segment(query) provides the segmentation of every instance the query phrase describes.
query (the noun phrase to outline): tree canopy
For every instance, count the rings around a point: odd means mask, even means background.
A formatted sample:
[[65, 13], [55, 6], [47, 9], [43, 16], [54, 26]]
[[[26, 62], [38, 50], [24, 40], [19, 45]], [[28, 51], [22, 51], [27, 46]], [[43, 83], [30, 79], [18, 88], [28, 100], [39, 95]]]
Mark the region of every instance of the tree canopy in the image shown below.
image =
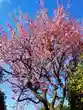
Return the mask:
[[[81, 58], [81, 62], [79, 63], [78, 64], [75, 71], [71, 72], [73, 71], [70, 72], [68, 79], [68, 86], [67, 84], [68, 90], [68, 96], [71, 107], [71, 110], [76, 109], [74, 110], [79, 110], [77, 109], [82, 110], [83, 108], [83, 62]], [[82, 58], [82, 55], [81, 57]]]
[[[33, 102], [34, 104], [43, 103], [45, 110], [53, 110], [57, 100], [61, 102], [61, 109], [64, 102], [64, 98], [66, 95], [66, 82], [68, 75], [67, 67], [70, 61], [73, 60], [74, 62], [74, 67], [76, 67], [79, 60], [79, 56], [81, 51], [82, 51], [82, 41], [80, 40], [83, 36], [81, 32], [82, 30], [82, 26], [71, 18], [69, 16], [65, 11], [62, 5], [59, 6], [59, 7], [55, 9], [55, 12], [54, 19], [50, 19], [45, 8], [43, 7], [39, 12], [34, 20], [30, 19], [26, 14], [23, 14], [21, 10], [19, 10], [19, 14], [20, 20], [16, 19], [18, 18], [16, 17], [11, 14], [10, 14], [16, 25], [16, 28], [13, 28], [9, 23], [8, 26], [10, 35], [10, 39], [9, 40], [7, 36], [3, 30], [3, 28], [1, 28], [0, 47], [0, 59], [4, 61], [6, 64], [10, 66], [10, 71], [6, 70], [7, 69], [2, 68], [3, 73], [6, 73], [3, 78], [3, 82], [10, 85], [12, 90], [15, 94], [12, 99], [16, 99], [17, 102], [24, 102], [20, 104], [23, 104]], [[62, 89], [60, 90], [60, 96], [58, 90]], [[48, 102], [50, 98], [51, 102]]]
[[76, 71], [70, 73], [68, 80], [68, 82], [69, 86], [68, 86], [71, 91], [76, 91], [74, 92], [78, 93], [83, 91], [83, 63], [79, 63], [77, 66]]

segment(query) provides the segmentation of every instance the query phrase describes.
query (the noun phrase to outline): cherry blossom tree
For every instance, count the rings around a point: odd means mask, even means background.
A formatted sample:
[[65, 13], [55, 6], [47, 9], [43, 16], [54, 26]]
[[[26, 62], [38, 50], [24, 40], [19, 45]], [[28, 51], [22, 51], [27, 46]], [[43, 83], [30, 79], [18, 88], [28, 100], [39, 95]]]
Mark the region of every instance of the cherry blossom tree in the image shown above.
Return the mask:
[[[37, 14], [35, 19], [34, 20], [30, 19], [28, 15], [23, 13], [19, 8], [19, 16], [14, 16], [10, 12], [10, 15], [14, 22], [17, 28], [13, 28], [9, 22], [8, 25], [8, 29], [10, 34], [10, 38], [8, 38], [4, 31], [2, 27], [1, 26], [0, 32], [1, 30], [0, 45], [0, 59], [2, 63], [2, 60], [5, 64], [9, 65], [10, 69], [9, 71], [3, 67], [1, 65], [1, 71], [4, 73], [3, 82], [4, 83], [8, 84], [11, 88], [15, 96], [12, 96], [12, 99], [17, 100], [15, 101], [20, 102], [27, 103], [32, 102], [35, 104], [41, 103], [45, 106], [45, 110], [54, 110], [55, 104], [56, 106], [56, 102], [58, 99], [61, 103], [61, 108], [65, 99], [60, 97], [65, 97], [66, 95], [66, 81], [68, 76], [68, 72], [67, 68], [71, 59], [73, 62], [73, 67], [72, 65], [73, 70], [76, 66], [79, 59], [79, 55], [81, 51], [82, 53], [82, 48], [80, 48], [82, 43], [80, 39], [83, 37], [81, 24], [72, 19], [64, 9], [62, 5], [58, 6], [59, 7], [54, 10], [54, 17], [52, 20], [48, 15], [47, 11], [44, 7], [44, 5], [42, 1], [41, 3], [41, 8]], [[60, 96], [58, 91], [61, 87]]]

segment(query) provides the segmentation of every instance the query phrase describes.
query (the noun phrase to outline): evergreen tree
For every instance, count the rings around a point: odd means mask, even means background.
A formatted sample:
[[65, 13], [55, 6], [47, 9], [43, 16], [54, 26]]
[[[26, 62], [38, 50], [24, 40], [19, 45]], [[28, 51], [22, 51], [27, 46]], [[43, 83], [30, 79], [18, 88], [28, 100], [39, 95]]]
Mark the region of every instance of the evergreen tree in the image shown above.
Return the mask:
[[8, 110], [6, 109], [6, 105], [5, 101], [6, 97], [4, 93], [4, 91], [3, 93], [0, 89], [0, 110]]
[[69, 74], [68, 82], [68, 86], [69, 92], [68, 90], [69, 94], [68, 92], [69, 97], [69, 101], [71, 106], [71, 110], [75, 110], [73, 109], [78, 110], [83, 110], [83, 62], [81, 63], [79, 63], [76, 69], [76, 71], [72, 72]]

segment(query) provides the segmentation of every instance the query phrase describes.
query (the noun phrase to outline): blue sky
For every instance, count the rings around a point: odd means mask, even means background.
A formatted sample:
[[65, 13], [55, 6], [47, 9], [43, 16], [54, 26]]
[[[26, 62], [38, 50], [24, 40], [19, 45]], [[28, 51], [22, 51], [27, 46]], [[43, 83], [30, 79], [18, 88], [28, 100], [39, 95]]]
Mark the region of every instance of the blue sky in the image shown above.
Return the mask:
[[[14, 12], [18, 10], [18, 6], [20, 6], [22, 11], [24, 12], [28, 12], [29, 16], [33, 18], [34, 18], [36, 13], [39, 8], [39, 5], [37, 1], [40, 1], [38, 0], [0, 0], [0, 25], [2, 25], [2, 26], [5, 30], [6, 31], [7, 31], [6, 24], [7, 22], [11, 22], [12, 24], [12, 20], [9, 16], [8, 13], [10, 12]], [[83, 0], [71, 0], [71, 6], [69, 10], [70, 14], [71, 14], [71, 16], [78, 20], [83, 19]], [[45, 7], [47, 8], [49, 16], [52, 17], [53, 15], [53, 11], [56, 6], [56, 0], [45, 0]], [[0, 85], [0, 88], [3, 88], [7, 96], [7, 104], [11, 106], [13, 103], [13, 101], [11, 101], [10, 96], [11, 96], [11, 92], [10, 88], [5, 85]], [[68, 0], [59, 0], [59, 1], [64, 3], [64, 6], [66, 6], [66, 1]], [[28, 109], [26, 110], [30, 109], [28, 110], [34, 110], [33, 106], [29, 105]], [[8, 107], [8, 110], [12, 110], [12, 109]]]

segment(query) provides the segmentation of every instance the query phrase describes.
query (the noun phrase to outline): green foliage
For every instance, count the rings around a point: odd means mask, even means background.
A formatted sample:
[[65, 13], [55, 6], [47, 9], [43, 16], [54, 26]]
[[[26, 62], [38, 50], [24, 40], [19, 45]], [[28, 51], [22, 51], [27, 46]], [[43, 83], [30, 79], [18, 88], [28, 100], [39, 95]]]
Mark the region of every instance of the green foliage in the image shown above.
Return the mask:
[[39, 109], [42, 110], [44, 110], [44, 108]]
[[75, 71], [71, 71], [68, 78], [68, 96], [71, 108], [71, 110], [75, 110], [73, 109], [78, 110], [83, 110], [83, 63], [81, 62], [82, 63], [78, 63], [78, 64]]
[[1, 90], [0, 92], [0, 110], [7, 110], [6, 107], [5, 101], [6, 97], [5, 95]]
[[83, 102], [83, 98], [81, 98], [81, 102]]
[[[63, 106], [62, 110], [70, 110], [70, 107], [66, 106]], [[54, 110], [60, 110], [60, 105], [59, 105], [57, 106], [56, 106]], [[39, 109], [42, 110], [44, 110], [44, 108]]]
[[69, 90], [74, 91], [77, 93], [80, 93], [78, 92], [83, 91], [83, 63], [82, 63], [78, 64], [78, 65], [76, 69], [76, 71], [70, 73], [69, 75], [68, 82], [68, 86]]
[[62, 110], [70, 110], [70, 107], [64, 106]]

